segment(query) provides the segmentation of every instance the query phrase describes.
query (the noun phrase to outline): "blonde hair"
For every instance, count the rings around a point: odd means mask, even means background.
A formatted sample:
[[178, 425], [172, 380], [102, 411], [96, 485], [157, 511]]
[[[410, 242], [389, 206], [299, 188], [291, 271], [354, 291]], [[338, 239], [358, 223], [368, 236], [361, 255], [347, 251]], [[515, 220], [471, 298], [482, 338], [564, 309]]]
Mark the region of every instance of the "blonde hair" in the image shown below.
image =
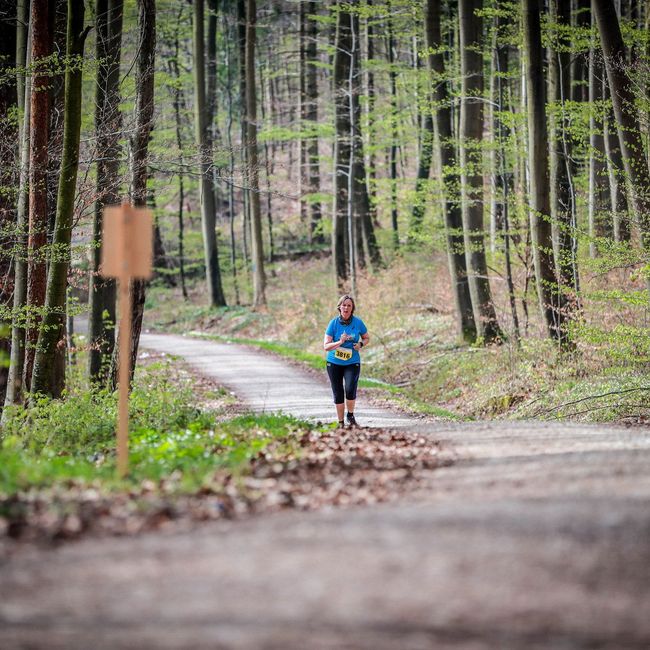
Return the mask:
[[352, 296], [348, 294], [343, 294], [339, 299], [337, 305], [337, 310], [340, 315], [340, 308], [343, 303], [346, 300], [350, 300], [352, 303], [352, 315], [353, 315], [356, 308], [355, 300]]

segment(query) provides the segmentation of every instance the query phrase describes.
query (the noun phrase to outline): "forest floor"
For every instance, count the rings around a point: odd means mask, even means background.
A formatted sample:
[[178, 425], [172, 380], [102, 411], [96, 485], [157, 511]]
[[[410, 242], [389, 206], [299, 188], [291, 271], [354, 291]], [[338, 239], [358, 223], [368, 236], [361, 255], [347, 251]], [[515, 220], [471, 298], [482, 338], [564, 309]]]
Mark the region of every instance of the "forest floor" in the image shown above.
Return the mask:
[[[390, 491], [404, 473], [417, 477], [390, 502], [332, 508], [330, 499], [311, 512], [290, 509], [132, 537], [90, 538], [53, 548], [20, 545], [0, 565], [0, 648], [267, 648], [272, 649], [569, 648], [647, 648], [650, 644], [650, 436], [648, 428], [554, 422], [454, 422], [413, 419], [359, 402], [359, 420], [378, 428], [361, 428], [357, 440], [383, 442], [368, 452], [386, 460], [386, 446], [397, 456], [418, 447], [434, 458], [392, 475], [383, 489]], [[236, 392], [254, 408], [268, 410], [272, 405], [308, 418], [328, 418], [331, 407], [323, 381], [258, 351], [201, 340], [153, 336], [143, 338], [143, 345], [172, 352]], [[332, 447], [319, 448], [316, 436], [310, 466], [332, 455]], [[394, 444], [393, 438], [411, 435], [409, 445]], [[350, 456], [338, 459], [343, 472]]]

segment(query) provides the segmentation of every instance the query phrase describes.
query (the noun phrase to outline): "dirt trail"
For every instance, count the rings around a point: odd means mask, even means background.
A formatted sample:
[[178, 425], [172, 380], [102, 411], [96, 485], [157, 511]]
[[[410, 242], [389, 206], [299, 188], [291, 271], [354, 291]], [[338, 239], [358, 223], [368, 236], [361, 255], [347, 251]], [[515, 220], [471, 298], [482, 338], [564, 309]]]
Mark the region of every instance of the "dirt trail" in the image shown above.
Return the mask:
[[[323, 649], [526, 648], [649, 648], [650, 644], [650, 436], [649, 430], [545, 423], [425, 423], [397, 418], [399, 424], [442, 441], [457, 463], [428, 473], [422, 490], [397, 504], [306, 513], [292, 512], [203, 526], [191, 531], [117, 539], [89, 539], [48, 551], [27, 547], [0, 565], [0, 648], [144, 648]], [[146, 338], [142, 344], [159, 349], [168, 343], [191, 363], [218, 376], [226, 367], [236, 368], [230, 386], [249, 369], [268, 368], [267, 354], [238, 360], [237, 348], [200, 341], [199, 351], [174, 338]], [[321, 419], [318, 391], [326, 390], [325, 412], [329, 412], [327, 388], [305, 375], [287, 398], [283, 410]], [[276, 382], [259, 374], [245, 380], [240, 397], [266, 409]], [[222, 362], [206, 360], [214, 353]]]

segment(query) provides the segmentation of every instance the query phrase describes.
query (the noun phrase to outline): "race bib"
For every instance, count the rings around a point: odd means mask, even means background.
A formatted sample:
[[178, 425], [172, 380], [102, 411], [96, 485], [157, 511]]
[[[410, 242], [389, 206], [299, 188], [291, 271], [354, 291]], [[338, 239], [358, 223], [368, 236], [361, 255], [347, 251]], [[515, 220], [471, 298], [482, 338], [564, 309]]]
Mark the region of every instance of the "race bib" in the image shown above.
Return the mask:
[[339, 359], [344, 360], [346, 361], [351, 359], [353, 354], [353, 351], [348, 349], [343, 348], [339, 348], [334, 351], [334, 353], [336, 358]]

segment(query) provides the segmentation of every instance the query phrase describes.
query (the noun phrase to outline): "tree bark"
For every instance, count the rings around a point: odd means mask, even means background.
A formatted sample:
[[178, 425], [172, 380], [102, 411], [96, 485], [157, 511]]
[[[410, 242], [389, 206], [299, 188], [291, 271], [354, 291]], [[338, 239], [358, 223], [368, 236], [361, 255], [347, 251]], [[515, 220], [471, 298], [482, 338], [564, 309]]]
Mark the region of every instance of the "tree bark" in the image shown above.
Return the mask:
[[309, 201], [310, 213], [310, 238], [312, 242], [319, 244], [325, 242], [322, 230], [322, 209], [320, 200], [314, 200], [314, 196], [320, 192], [320, 168], [319, 141], [318, 137], [314, 132], [318, 126], [318, 69], [316, 65], [318, 61], [317, 41], [318, 35], [317, 21], [313, 18], [317, 13], [317, 2], [310, 0], [307, 4], [305, 56], [306, 70], [306, 84], [305, 88], [306, 100], [306, 112], [305, 117], [310, 133], [307, 142], [307, 168], [308, 191], [311, 196]]
[[[604, 116], [604, 142], [610, 191], [612, 199], [613, 221], [614, 238], [616, 242], [630, 241], [630, 220], [628, 202], [628, 189], [625, 182], [624, 169], [619, 139], [612, 108], [608, 107]], [[609, 99], [609, 91], [606, 77], [603, 86], [603, 96]]]
[[[27, 244], [29, 188], [28, 184], [30, 161], [30, 126], [32, 77], [19, 72], [17, 87], [18, 100], [24, 108], [20, 133], [20, 144], [19, 175], [14, 250], [15, 261], [14, 268], [14, 284], [10, 355], [4, 406], [19, 405], [23, 403], [23, 373], [25, 349], [25, 330], [23, 323], [25, 311], [27, 288]], [[20, 2], [18, 8], [16, 63], [18, 69], [26, 69], [28, 63], [31, 64], [31, 38], [28, 34], [29, 14], [28, 2]]]
[[[246, 15], [246, 0], [237, 0], [238, 32], [239, 56], [239, 107], [241, 135], [241, 154], [242, 166], [245, 171], [248, 164], [247, 157], [248, 153], [247, 142], [247, 121], [245, 117], [247, 104], [246, 75], [246, 37], [247, 31], [246, 26], [247, 22]], [[247, 268], [249, 263], [250, 214], [250, 191], [247, 187], [243, 192], [242, 227], [242, 232], [244, 260]]]
[[57, 350], [65, 349], [67, 275], [70, 262], [72, 229], [79, 157], [79, 147], [82, 111], [81, 102], [82, 97], [83, 53], [87, 31], [84, 31], [84, 3], [68, 0], [68, 16], [66, 58], [63, 148], [58, 190], [57, 207], [49, 264], [43, 323], [40, 329], [31, 385], [32, 394], [44, 394], [54, 398], [60, 398], [65, 384], [65, 374], [58, 371], [56, 362]]
[[376, 240], [372, 218], [365, 162], [364, 147], [361, 125], [361, 113], [360, 96], [362, 92], [362, 82], [360, 58], [360, 28], [358, 14], [353, 14], [352, 19], [352, 26], [356, 44], [352, 62], [350, 93], [353, 142], [352, 154], [353, 158], [352, 173], [354, 225], [355, 231], [358, 235], [356, 242], [356, 254], [360, 266], [365, 265], [364, 248], [367, 253], [372, 267], [375, 271], [382, 266], [381, 254]]
[[550, 193], [548, 169], [548, 152], [545, 104], [546, 105], [540, 20], [540, 8], [538, 0], [524, 0], [523, 8], [524, 20], [524, 39], [527, 58], [526, 67], [526, 74], [528, 113], [528, 153], [530, 173], [530, 210], [531, 236], [539, 302], [543, 318], [550, 336], [559, 341], [566, 341], [566, 332], [563, 326], [565, 318], [563, 299], [554, 271], [553, 247], [550, 217]]
[[571, 152], [571, 145], [566, 129], [565, 104], [572, 99], [571, 68], [582, 74], [582, 67], [571, 63], [570, 44], [566, 38], [566, 30], [570, 29], [571, 15], [569, 3], [561, 0], [551, 0], [551, 21], [556, 28], [553, 34], [553, 43], [550, 49], [549, 76], [550, 98], [553, 105], [549, 117], [550, 177], [551, 199], [551, 219], [554, 244], [554, 253], [558, 274], [564, 290], [573, 292], [576, 297], [579, 289], [577, 259], [576, 191], [574, 185], [576, 171]]
[[602, 79], [604, 71], [597, 51], [593, 46], [590, 51], [589, 62], [589, 103], [590, 107], [589, 134], [590, 141], [589, 162], [589, 190], [588, 211], [589, 247], [590, 257], [595, 258], [598, 253], [597, 238], [613, 234], [613, 228], [609, 224], [609, 214], [612, 209], [610, 189], [607, 173], [606, 157], [604, 137], [603, 110], [603, 88]]
[[[131, 141], [131, 199], [134, 206], [145, 207], [147, 199], [148, 160], [150, 135], [153, 127], [154, 105], [154, 86], [156, 31], [156, 7], [155, 0], [137, 0], [139, 42], [135, 84], [136, 92], [134, 111], [135, 120], [134, 131]], [[131, 284], [131, 354], [130, 377], [131, 381], [135, 371], [146, 296], [146, 280], [133, 280]], [[119, 364], [119, 339], [113, 353], [111, 368], [111, 388], [116, 389]]]
[[443, 178], [443, 210], [447, 243], [448, 263], [455, 305], [456, 319], [459, 334], [464, 341], [471, 342], [475, 340], [477, 332], [473, 314], [466, 267], [461, 210], [454, 188], [458, 185], [457, 153], [453, 135], [453, 117], [449, 87], [444, 58], [441, 49], [443, 45], [440, 26], [441, 18], [441, 0], [427, 0], [426, 11], [426, 28], [427, 46], [430, 51], [428, 58], [428, 66], [434, 77], [433, 92], [436, 110], [435, 123], [439, 145], [440, 166]]
[[[16, 220], [16, 212], [15, 189], [17, 185], [17, 161], [20, 155], [18, 146], [19, 136], [17, 113], [18, 101], [16, 81], [19, 75], [15, 70], [17, 46], [16, 44], [17, 30], [16, 24], [17, 6], [16, 0], [1, 3], [2, 13], [0, 17], [0, 87], [0, 131], [3, 139], [0, 154], [0, 308], [12, 303], [15, 269], [13, 243]], [[8, 321], [0, 320], [0, 407], [4, 403], [8, 376], [8, 368], [5, 362], [10, 349], [10, 325]]]
[[490, 289], [484, 244], [483, 201], [483, 180], [481, 172], [481, 152], [480, 145], [483, 134], [483, 105], [481, 98], [483, 86], [482, 56], [479, 48], [482, 37], [482, 19], [475, 13], [482, 8], [482, 0], [460, 0], [459, 4], [462, 92], [460, 122], [460, 155], [462, 199], [462, 215], [466, 260], [473, 311], [478, 335], [486, 343], [500, 342], [504, 338], [498, 323]]
[[205, 86], [206, 80], [205, 74], [206, 68], [204, 34], [204, 0], [195, 0], [194, 4], [193, 31], [193, 59], [195, 102], [195, 135], [200, 163], [200, 195], [206, 280], [212, 306], [224, 306], [226, 303], [222, 287], [218, 256], [216, 230], [216, 210], [212, 178], [213, 156], [212, 149], [211, 126], [207, 121], [206, 90]]
[[40, 322], [38, 311], [44, 304], [46, 288], [46, 252], [48, 219], [47, 180], [49, 116], [49, 81], [48, 72], [50, 49], [50, 34], [48, 4], [48, 0], [33, 0], [31, 7], [31, 38], [32, 86], [30, 112], [30, 162], [29, 185], [29, 208], [27, 286], [27, 327], [25, 345], [25, 356], [23, 370], [23, 386], [26, 391], [30, 391], [35, 350]]
[[96, 53], [98, 65], [96, 90], [95, 125], [97, 136], [97, 166], [96, 201], [94, 210], [92, 264], [89, 286], [89, 354], [88, 369], [90, 380], [101, 385], [106, 382], [115, 342], [116, 312], [116, 285], [114, 279], [104, 278], [100, 275], [103, 217], [104, 206], [119, 203], [119, 169], [121, 149], [119, 139], [122, 126], [120, 107], [120, 70], [123, 17], [123, 0], [97, 0], [96, 44]]
[[391, 132], [390, 161], [389, 165], [390, 169], [391, 189], [391, 222], [393, 233], [393, 242], [395, 250], [399, 248], [398, 212], [397, 201], [397, 158], [398, 148], [397, 143], [399, 135], [398, 131], [397, 112], [397, 72], [395, 68], [395, 48], [391, 0], [387, 3], [391, 14], [388, 18], [388, 45], [387, 43], [388, 54], [391, 109]]
[[255, 307], [260, 307], [266, 304], [265, 288], [266, 284], [264, 261], [259, 186], [259, 166], [257, 146], [257, 119], [255, 65], [256, 24], [256, 0], [247, 0], [246, 13], [246, 104], [247, 140], [248, 184], [250, 194], [251, 216], [251, 248], [253, 283], [253, 303]]
[[349, 272], [349, 261], [346, 254], [347, 239], [345, 226], [348, 212], [348, 180], [347, 176], [350, 165], [351, 149], [350, 133], [352, 128], [348, 96], [348, 88], [352, 62], [352, 18], [349, 12], [338, 10], [334, 64], [334, 80], [335, 124], [335, 202], [332, 229], [332, 254], [337, 287], [342, 291]]
[[643, 141], [633, 91], [625, 67], [625, 50], [618, 20], [613, 2], [609, 0], [593, 0], [592, 4], [599, 30], [611, 96], [618, 129], [619, 138], [624, 167], [631, 189], [631, 200], [641, 232], [644, 248], [650, 249], [650, 198], [647, 191], [650, 186], [650, 173], [644, 151]]

